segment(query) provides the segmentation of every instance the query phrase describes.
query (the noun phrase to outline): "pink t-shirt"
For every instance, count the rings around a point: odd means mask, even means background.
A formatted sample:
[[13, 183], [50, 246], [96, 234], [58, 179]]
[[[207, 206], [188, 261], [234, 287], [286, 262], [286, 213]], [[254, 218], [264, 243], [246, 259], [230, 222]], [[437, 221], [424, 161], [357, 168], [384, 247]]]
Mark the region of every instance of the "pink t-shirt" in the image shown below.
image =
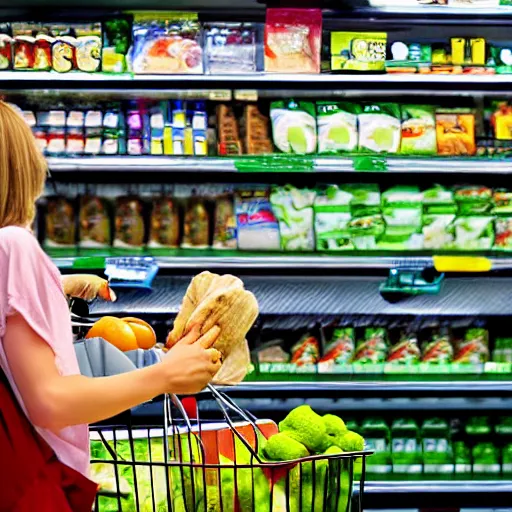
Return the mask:
[[[41, 248], [37, 241], [28, 230], [18, 227], [0, 228], [0, 366], [6, 375], [21, 406], [26, 413], [23, 401], [14, 382], [5, 353], [2, 341], [5, 331], [7, 317], [17, 312], [22, 315], [35, 332], [54, 350], [56, 367], [63, 376], [75, 375], [80, 373], [73, 345], [71, 321], [67, 302], [63, 292], [58, 270]], [[51, 447], [62, 462], [87, 476], [89, 465], [89, 441], [87, 424], [65, 428], [57, 433], [40, 428], [36, 429]]]

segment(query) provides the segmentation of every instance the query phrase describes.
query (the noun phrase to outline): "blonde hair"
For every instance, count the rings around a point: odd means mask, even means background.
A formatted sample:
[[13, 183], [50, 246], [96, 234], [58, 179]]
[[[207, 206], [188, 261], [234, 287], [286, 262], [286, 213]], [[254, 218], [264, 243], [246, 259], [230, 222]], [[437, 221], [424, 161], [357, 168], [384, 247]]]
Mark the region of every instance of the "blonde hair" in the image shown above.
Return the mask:
[[30, 128], [21, 115], [11, 106], [0, 100], [0, 228], [12, 225], [26, 227], [31, 223], [35, 216], [35, 203], [43, 191], [47, 173], [47, 163], [38, 147]]

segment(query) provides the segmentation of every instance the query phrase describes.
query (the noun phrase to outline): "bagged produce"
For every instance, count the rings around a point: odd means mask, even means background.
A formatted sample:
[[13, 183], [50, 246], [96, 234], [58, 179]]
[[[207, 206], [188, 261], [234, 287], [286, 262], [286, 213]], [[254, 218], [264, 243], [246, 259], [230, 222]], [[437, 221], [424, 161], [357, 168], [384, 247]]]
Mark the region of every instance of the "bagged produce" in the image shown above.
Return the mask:
[[355, 363], [381, 363], [385, 361], [388, 353], [388, 345], [386, 328], [365, 328], [364, 337], [362, 340], [358, 340], [355, 350], [353, 361]]
[[315, 152], [317, 147], [317, 139], [315, 109], [314, 104], [310, 102], [289, 100], [290, 101], [276, 101], [271, 103], [270, 112], [274, 144], [281, 152], [288, 153], [307, 154]]
[[439, 155], [449, 155], [458, 156], [463, 155], [470, 156], [474, 155], [476, 151], [475, 130], [475, 117], [474, 113], [455, 109], [443, 110], [436, 113], [437, 150]]
[[318, 144], [318, 153], [335, 153], [344, 151], [348, 152], [357, 150], [358, 144], [358, 132], [357, 117], [361, 110], [359, 105], [345, 102], [332, 102], [322, 101], [317, 103]]
[[437, 153], [435, 110], [433, 106], [408, 105], [401, 105], [402, 122], [401, 129], [401, 145], [400, 152], [404, 154], [423, 154], [428, 155]]
[[375, 104], [364, 104], [361, 112], [358, 117], [359, 123], [359, 150], [364, 151], [395, 153], [399, 152], [400, 147], [401, 124], [400, 121], [400, 109], [399, 105], [392, 103], [377, 103]]
[[281, 246], [280, 240], [279, 225], [272, 208], [269, 197], [269, 192], [267, 188], [250, 188], [238, 190], [235, 197], [235, 209], [237, 221], [238, 248], [242, 250], [279, 250]]
[[471, 328], [466, 331], [462, 340], [458, 340], [455, 346], [455, 355], [453, 361], [455, 363], [469, 363], [474, 364], [487, 362], [489, 358], [489, 334], [487, 330], [482, 328]]
[[424, 249], [449, 249], [453, 247], [455, 232], [453, 223], [456, 217], [457, 207], [454, 198], [453, 190], [437, 185], [423, 192], [423, 225], [422, 229]]
[[201, 331], [203, 335], [216, 325], [220, 328], [220, 334], [213, 347], [221, 352], [223, 359], [223, 366], [214, 379], [214, 383], [225, 384], [233, 384], [242, 381], [246, 374], [250, 361], [249, 349], [245, 338], [249, 330], [258, 316], [258, 304], [253, 294], [245, 290], [241, 280], [233, 276], [227, 275], [221, 276], [207, 272], [203, 272], [194, 278], [188, 288], [177, 316], [174, 323], [173, 330], [168, 335], [166, 345], [170, 348], [195, 324], [202, 325]]
[[354, 248], [350, 238], [349, 223], [352, 219], [351, 206], [354, 196], [351, 191], [344, 186], [331, 185], [318, 191], [314, 202], [315, 224], [316, 246], [317, 251], [330, 251], [349, 250]]
[[279, 221], [281, 246], [284, 251], [312, 251], [315, 247], [315, 242], [313, 226], [313, 203], [316, 195], [315, 191], [307, 189], [299, 189], [290, 185], [282, 187], [274, 187], [270, 196], [273, 211]]

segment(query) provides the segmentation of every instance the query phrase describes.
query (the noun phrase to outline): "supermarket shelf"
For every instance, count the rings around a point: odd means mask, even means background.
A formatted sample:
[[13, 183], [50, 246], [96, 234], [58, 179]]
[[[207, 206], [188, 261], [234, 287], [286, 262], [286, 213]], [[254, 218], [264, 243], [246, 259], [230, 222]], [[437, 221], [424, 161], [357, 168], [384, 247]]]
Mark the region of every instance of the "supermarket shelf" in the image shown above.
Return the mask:
[[[247, 288], [258, 297], [262, 315], [315, 316], [363, 315], [370, 314], [395, 315], [417, 315], [426, 314], [446, 316], [461, 315], [512, 315], [512, 277], [486, 277], [482, 278], [456, 277], [447, 278], [443, 284], [439, 295], [428, 295], [412, 297], [397, 303], [389, 303], [380, 296], [379, 289], [382, 279], [378, 277], [306, 277], [251, 276], [243, 278]], [[135, 290], [119, 291], [117, 303], [95, 303], [91, 305], [91, 315], [130, 314], [172, 315], [176, 313], [190, 281], [190, 276], [171, 277], [161, 277], [156, 279], [153, 284], [153, 290], [149, 293]]]
[[[507, 480], [493, 481], [485, 481], [471, 480], [469, 481], [428, 481], [366, 482], [363, 504], [365, 509], [400, 508], [436, 508], [465, 507], [478, 508], [509, 507], [512, 496], [512, 481]], [[356, 484], [355, 489], [356, 496], [359, 491]]]
[[330, 173], [379, 172], [411, 174], [411, 173], [474, 174], [483, 173], [506, 174], [512, 173], [512, 160], [500, 159], [439, 157], [427, 158], [407, 158], [374, 156], [334, 157], [292, 157], [280, 155], [264, 157], [242, 157], [238, 159], [224, 157], [129, 156], [63, 157], [48, 157], [48, 163], [52, 173], [67, 172], [123, 172], [214, 173], [257, 172], [273, 172], [282, 170], [301, 172]]
[[[308, 393], [326, 393], [368, 394], [372, 396], [382, 396], [396, 393], [421, 394], [429, 394], [438, 396], [463, 393], [467, 395], [484, 394], [488, 393], [512, 395], [512, 381], [495, 382], [479, 380], [432, 382], [419, 382], [411, 380], [403, 381], [340, 382], [303, 382], [292, 380], [285, 382], [269, 382], [244, 382], [233, 387], [222, 388], [231, 396], [254, 394], [261, 394], [266, 396]], [[417, 375], [412, 378], [418, 379]]]
[[[387, 270], [398, 267], [406, 267], [425, 268], [434, 266], [434, 259], [430, 256], [420, 256], [416, 255], [384, 256], [380, 254], [359, 256], [342, 255], [338, 256], [330, 256], [321, 254], [313, 255], [293, 255], [282, 253], [268, 255], [264, 253], [259, 254], [230, 251], [228, 255], [225, 251], [211, 250], [176, 250], [177, 256], [155, 256], [160, 269], [177, 270], [181, 269], [240, 270], [260, 269], [265, 270], [289, 269], [304, 270], [351, 270], [355, 269], [380, 270]], [[53, 261], [59, 269], [78, 269], [101, 270], [105, 268], [105, 257], [83, 256], [76, 257], [54, 257]], [[512, 270], [512, 257], [488, 257], [492, 270]]]
[[[1, 71], [0, 76], [0, 89], [9, 90], [55, 89], [60, 90], [82, 88], [111, 91], [116, 88], [123, 91], [147, 87], [170, 91], [178, 89], [185, 91], [193, 89], [204, 93], [205, 97], [209, 97], [211, 91], [241, 89], [261, 90], [310, 87], [316, 89], [332, 90], [338, 85], [343, 89], [350, 88], [354, 89], [382, 87], [383, 89], [404, 87], [404, 94], [416, 94], [418, 88], [435, 86], [435, 90], [427, 91], [431, 96], [442, 90], [443, 95], [450, 94], [459, 95], [461, 90], [494, 90], [498, 88], [506, 90], [512, 82], [512, 75], [468, 75], [408, 74], [275, 74], [265, 73], [218, 75], [126, 75], [94, 73], [89, 74], [80, 72], [61, 74], [54, 72], [32, 72], [28, 73], [7, 71]], [[220, 99], [217, 94], [211, 99]]]

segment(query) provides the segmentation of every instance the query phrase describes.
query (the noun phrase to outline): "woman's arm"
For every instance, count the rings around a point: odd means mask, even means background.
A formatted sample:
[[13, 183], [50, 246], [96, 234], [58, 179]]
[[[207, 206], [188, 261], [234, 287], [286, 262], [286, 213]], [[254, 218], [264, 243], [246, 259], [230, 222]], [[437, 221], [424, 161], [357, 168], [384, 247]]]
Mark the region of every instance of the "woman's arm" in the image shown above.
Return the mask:
[[166, 392], [186, 394], [199, 392], [209, 383], [220, 367], [220, 354], [211, 347], [217, 338], [220, 331], [217, 326], [200, 338], [199, 327], [194, 328], [168, 354], [162, 363], [143, 369], [111, 377], [91, 378], [80, 376], [61, 376], [56, 367], [54, 353], [48, 344], [36, 334], [19, 313], [7, 318], [6, 330], [3, 340], [4, 350], [17, 387], [22, 397], [31, 421], [37, 426], [56, 431], [71, 425], [96, 422], [110, 417]]

